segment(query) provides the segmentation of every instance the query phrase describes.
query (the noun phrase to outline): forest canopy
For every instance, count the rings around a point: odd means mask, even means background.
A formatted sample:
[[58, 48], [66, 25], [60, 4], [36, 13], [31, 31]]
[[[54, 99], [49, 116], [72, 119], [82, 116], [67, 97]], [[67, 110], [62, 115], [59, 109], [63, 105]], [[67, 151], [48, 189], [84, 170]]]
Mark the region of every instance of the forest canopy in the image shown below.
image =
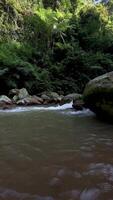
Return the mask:
[[6, 93], [11, 89], [24, 87], [28, 89], [31, 94], [37, 94], [45, 90], [54, 91], [64, 94], [71, 92], [82, 92], [87, 82], [91, 79], [106, 72], [113, 70], [113, 1], [97, 3], [89, 0], [8, 0], [1, 0], [0, 3], [0, 85], [1, 83], [0, 93]]

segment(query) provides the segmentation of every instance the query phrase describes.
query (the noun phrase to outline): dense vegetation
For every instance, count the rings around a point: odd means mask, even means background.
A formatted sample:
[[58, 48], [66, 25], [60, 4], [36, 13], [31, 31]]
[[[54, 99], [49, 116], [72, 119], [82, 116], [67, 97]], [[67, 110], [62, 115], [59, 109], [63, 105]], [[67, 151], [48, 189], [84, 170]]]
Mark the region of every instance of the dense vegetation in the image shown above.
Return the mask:
[[0, 93], [7, 93], [12, 88], [18, 88], [25, 87], [32, 93], [39, 93], [46, 90], [56, 91], [60, 93], [78, 92], [82, 92], [86, 83], [91, 79], [98, 75], [105, 73], [105, 72], [113, 70], [113, 28], [112, 1], [106, 4], [103, 3], [95, 4], [89, 0], [47, 0], [1, 0], [0, 3]]

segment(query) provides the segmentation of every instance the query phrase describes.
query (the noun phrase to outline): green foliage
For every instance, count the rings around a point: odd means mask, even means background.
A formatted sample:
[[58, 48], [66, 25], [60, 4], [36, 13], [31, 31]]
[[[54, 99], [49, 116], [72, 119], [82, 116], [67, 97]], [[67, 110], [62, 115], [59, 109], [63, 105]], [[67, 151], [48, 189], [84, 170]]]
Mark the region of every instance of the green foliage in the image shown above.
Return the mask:
[[113, 6], [111, 1], [106, 5], [100, 4], [96, 5], [90, 0], [82, 1], [84, 0], [58, 0], [54, 1], [36, 0], [2, 0], [0, 3], [0, 82], [1, 86], [0, 93], [7, 93], [9, 89], [14, 88], [26, 87], [31, 93], [37, 93], [46, 90], [50, 90], [60, 92], [64, 91], [64, 93], [75, 92], [82, 92], [86, 83], [91, 79], [106, 72], [113, 70], [113, 16], [111, 11]]
[[5, 43], [1, 43], [0, 46], [0, 82], [2, 83], [3, 87], [1, 88], [1, 92], [8, 92], [9, 89], [18, 87], [20, 88], [24, 86], [25, 87], [32, 93], [39, 90], [40, 91], [48, 89], [48, 84], [49, 78], [48, 73], [49, 72], [44, 69], [42, 70], [34, 64], [32, 64], [29, 62], [29, 58], [31, 58], [33, 51], [33, 49], [29, 46], [25, 44], [24, 45], [18, 42], [12, 41], [14, 42]]

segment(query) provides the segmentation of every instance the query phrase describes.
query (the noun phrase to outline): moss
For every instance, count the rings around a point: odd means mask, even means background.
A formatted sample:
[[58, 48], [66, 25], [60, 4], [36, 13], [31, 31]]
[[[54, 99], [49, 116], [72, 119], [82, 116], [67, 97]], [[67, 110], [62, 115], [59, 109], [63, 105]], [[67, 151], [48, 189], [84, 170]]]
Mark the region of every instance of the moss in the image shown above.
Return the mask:
[[108, 103], [106, 104], [101, 104], [101, 108], [103, 112], [107, 115], [106, 118], [108, 116], [113, 118], [113, 105], [111, 105]]
[[[90, 83], [86, 86], [83, 97], [86, 105], [88, 107], [100, 117], [98, 118], [100, 118], [111, 121], [113, 120], [113, 83], [112, 81], [113, 73], [108, 73], [103, 76], [101, 76], [89, 82]], [[110, 80], [109, 76], [112, 75], [111, 79]], [[107, 77], [108, 75], [108, 79]]]

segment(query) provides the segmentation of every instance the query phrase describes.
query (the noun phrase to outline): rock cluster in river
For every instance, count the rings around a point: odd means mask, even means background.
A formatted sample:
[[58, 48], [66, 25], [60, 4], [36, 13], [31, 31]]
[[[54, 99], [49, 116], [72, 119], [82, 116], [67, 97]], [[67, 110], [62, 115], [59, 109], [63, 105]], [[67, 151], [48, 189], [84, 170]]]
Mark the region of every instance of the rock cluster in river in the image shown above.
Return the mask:
[[24, 106], [41, 105], [49, 105], [54, 104], [64, 105], [62, 104], [73, 102], [73, 107], [77, 110], [82, 110], [84, 105], [82, 98], [82, 95], [77, 93], [70, 94], [65, 96], [59, 94], [55, 92], [47, 92], [47, 91], [42, 93], [38, 95], [33, 95], [31, 96], [28, 92], [26, 88], [23, 88], [19, 89], [13, 89], [9, 91], [9, 97], [5, 96], [6, 95], [1, 95], [0, 98], [0, 107], [4, 109], [10, 108], [14, 106]]

